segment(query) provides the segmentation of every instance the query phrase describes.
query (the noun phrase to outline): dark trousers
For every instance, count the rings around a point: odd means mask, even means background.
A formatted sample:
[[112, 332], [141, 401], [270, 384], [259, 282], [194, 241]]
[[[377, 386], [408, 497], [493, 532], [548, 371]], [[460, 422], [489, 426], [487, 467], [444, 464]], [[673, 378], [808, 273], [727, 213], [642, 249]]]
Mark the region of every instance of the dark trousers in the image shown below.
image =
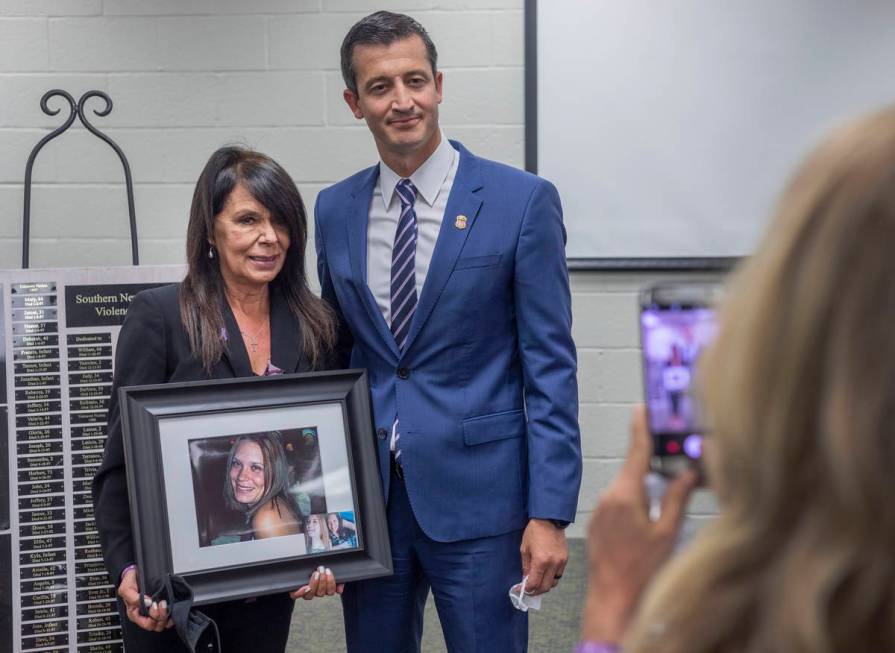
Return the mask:
[[508, 596], [509, 587], [521, 580], [520, 548], [522, 532], [516, 531], [499, 536], [446, 543], [431, 540], [420, 528], [414, 516], [403, 482], [393, 471], [387, 513], [391, 548], [394, 564], [394, 576], [347, 584], [342, 598], [348, 652], [353, 653], [420, 653], [424, 607], [431, 587], [449, 653], [524, 653], [527, 649], [528, 622], [526, 614], [513, 608]]
[[[217, 624], [223, 653], [283, 653], [286, 648], [294, 602], [287, 594], [276, 594], [256, 598], [248, 601], [244, 600], [232, 601], [197, 607]], [[128, 620], [122, 603], [119, 599], [118, 609], [122, 624], [126, 653], [184, 653], [188, 650], [181, 642], [174, 628], [158, 633], [143, 630]], [[197, 653], [206, 651], [213, 637], [207, 632], [197, 647]]]

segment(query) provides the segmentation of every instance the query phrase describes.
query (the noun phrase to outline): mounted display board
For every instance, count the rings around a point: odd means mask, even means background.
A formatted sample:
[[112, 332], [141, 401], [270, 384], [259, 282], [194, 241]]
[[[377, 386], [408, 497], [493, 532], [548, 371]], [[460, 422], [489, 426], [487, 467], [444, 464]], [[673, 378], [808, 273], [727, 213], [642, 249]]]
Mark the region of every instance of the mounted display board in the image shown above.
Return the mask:
[[895, 77], [890, 73], [895, 56], [895, 2], [846, 3], [797, 0], [666, 1], [526, 0], [526, 167], [556, 183], [563, 201], [570, 262], [590, 259], [595, 267], [662, 267], [657, 260], [747, 256], [756, 246], [789, 173], [830, 128], [895, 100]]
[[0, 483], [0, 651], [106, 653], [123, 650], [113, 590], [103, 563], [93, 516], [91, 481], [102, 457], [117, 335], [131, 301], [138, 291], [181, 280], [186, 269], [182, 266], [0, 271], [0, 478], [8, 479], [10, 484]]

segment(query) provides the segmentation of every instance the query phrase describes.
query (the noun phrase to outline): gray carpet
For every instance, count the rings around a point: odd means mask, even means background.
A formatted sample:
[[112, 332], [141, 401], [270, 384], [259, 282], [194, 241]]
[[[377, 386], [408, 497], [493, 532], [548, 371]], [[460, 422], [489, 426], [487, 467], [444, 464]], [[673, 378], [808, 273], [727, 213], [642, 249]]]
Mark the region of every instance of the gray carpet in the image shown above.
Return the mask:
[[[545, 596], [541, 611], [530, 611], [529, 630], [529, 652], [534, 653], [570, 653], [577, 640], [581, 608], [586, 584], [584, 539], [569, 539], [570, 559], [560, 586]], [[287, 653], [342, 653], [346, 652], [340, 601], [336, 599], [317, 599], [308, 602], [300, 600], [296, 602]], [[430, 597], [426, 610], [422, 649], [423, 653], [447, 653], [434, 605]]]

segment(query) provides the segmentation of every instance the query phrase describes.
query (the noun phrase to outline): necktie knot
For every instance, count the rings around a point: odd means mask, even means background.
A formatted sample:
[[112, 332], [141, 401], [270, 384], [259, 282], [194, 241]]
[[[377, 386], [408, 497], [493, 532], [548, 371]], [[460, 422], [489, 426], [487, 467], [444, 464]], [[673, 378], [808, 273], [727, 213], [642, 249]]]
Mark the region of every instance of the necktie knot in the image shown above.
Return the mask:
[[401, 179], [397, 185], [396, 189], [403, 208], [405, 208], [414, 204], [417, 192], [415, 187], [410, 179]]

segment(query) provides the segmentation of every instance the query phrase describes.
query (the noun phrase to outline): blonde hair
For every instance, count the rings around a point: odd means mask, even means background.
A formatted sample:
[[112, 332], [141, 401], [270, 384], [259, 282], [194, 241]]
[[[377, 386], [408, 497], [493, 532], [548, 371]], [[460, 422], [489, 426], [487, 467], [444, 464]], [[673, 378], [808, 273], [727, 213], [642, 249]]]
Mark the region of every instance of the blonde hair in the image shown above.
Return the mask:
[[625, 645], [625, 652], [675, 653], [744, 652], [827, 653], [895, 650], [895, 418], [895, 107], [839, 130], [810, 156], [785, 191], [775, 220], [757, 253], [733, 276], [717, 339], [705, 356], [702, 369], [706, 416], [711, 427], [709, 474], [722, 506], [722, 515], [658, 577], [643, 602]]
[[331, 540], [328, 528], [327, 519], [327, 514], [314, 513], [306, 517], [305, 530], [305, 537], [308, 550], [310, 552], [313, 543], [309, 531], [308, 524], [313, 520], [318, 524], [321, 543], [326, 550], [331, 549]]

